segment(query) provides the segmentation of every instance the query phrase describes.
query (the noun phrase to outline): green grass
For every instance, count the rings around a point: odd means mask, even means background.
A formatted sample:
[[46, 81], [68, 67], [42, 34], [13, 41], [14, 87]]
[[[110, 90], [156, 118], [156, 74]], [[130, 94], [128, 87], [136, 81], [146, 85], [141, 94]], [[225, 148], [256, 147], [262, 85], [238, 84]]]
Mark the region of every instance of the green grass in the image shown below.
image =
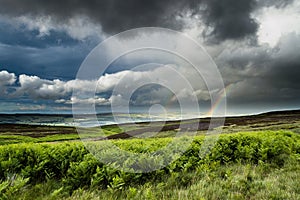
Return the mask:
[[[0, 136], [0, 145], [14, 144], [19, 143], [27, 143], [58, 142], [69, 141], [82, 139], [95, 138], [116, 134], [120, 131], [115, 128], [108, 128], [108, 130], [104, 129], [96, 128], [84, 128], [86, 129], [81, 129], [80, 136], [75, 130], [74, 133], [62, 134], [55, 134], [51, 135], [39, 136], [35, 131], [35, 137], [31, 136], [32, 132], [27, 132], [24, 134], [17, 134], [13, 132], [9, 132], [1, 133]], [[112, 132], [115, 131], [117, 132]]]
[[[97, 127], [89, 128], [78, 128], [81, 130], [79, 136], [75, 127], [51, 126], [41, 126], [19, 125], [18, 124], [0, 128], [0, 145], [20, 143], [42, 143], [70, 141], [75, 141], [81, 139], [87, 139], [103, 137], [137, 129], [150, 128], [149, 124], [143, 123], [134, 125], [130, 124], [116, 125], [109, 125], [101, 128]], [[257, 120], [257, 122], [251, 124], [237, 125], [235, 124], [217, 128], [222, 129], [220, 133], [225, 134], [241, 132], [273, 131], [287, 130], [299, 134], [300, 132], [300, 122], [297, 118], [290, 121], [286, 120], [278, 121], [274, 120], [269, 121]], [[154, 132], [149, 132], [145, 131], [144, 133], [135, 137], [144, 138], [150, 137], [157, 138], [161, 138], [174, 137], [178, 133], [177, 130], [169, 130], [156, 133]], [[198, 131], [195, 135], [205, 135], [207, 131]], [[178, 124], [178, 122], [168, 122], [169, 126]], [[195, 120], [181, 122], [184, 123], [194, 123]], [[155, 124], [151, 126], [159, 126]]]
[[[110, 148], [108, 141], [88, 142], [88, 146], [99, 155], [119, 158], [108, 165], [101, 164], [80, 142], [64, 142], [52, 144], [40, 144], [28, 143], [4, 145], [0, 146], [0, 199], [60, 199], [300, 199], [300, 188], [300, 136], [290, 131], [259, 131], [257, 132], [246, 132], [221, 135], [215, 145], [207, 155], [199, 157], [199, 151], [204, 140], [204, 136], [197, 136], [183, 155], [170, 164], [156, 171], [147, 173], [132, 173], [116, 170], [112, 166], [121, 166], [128, 169], [133, 166], [148, 167], [150, 165], [161, 164], [168, 156], [177, 151], [175, 147], [165, 149], [159, 153], [151, 154], [169, 144], [174, 139], [170, 138], [160, 138], [117, 140], [111, 142], [127, 152], [142, 153], [153, 156], [150, 158], [125, 156]], [[181, 137], [177, 142], [189, 140], [185, 137]], [[158, 163], [152, 163], [152, 161], [158, 161]]]
[[[130, 187], [122, 190], [107, 189], [109, 190], [94, 190], [90, 189], [86, 190], [80, 189], [76, 190], [71, 197], [64, 198], [69, 200], [80, 199], [100, 199], [148, 199], [168, 199], [172, 200], [183, 199], [181, 200], [189, 199], [193, 200], [206, 199], [281, 199], [283, 200], [290, 199], [300, 199], [300, 167], [299, 162], [290, 161], [283, 168], [274, 168], [264, 164], [258, 165], [246, 165], [238, 164], [223, 166], [216, 169], [209, 169], [205, 172], [189, 172], [182, 174], [174, 175], [166, 179], [166, 181], [158, 183], [150, 183], [134, 187]], [[178, 181], [178, 176], [183, 182]]]
[[21, 188], [17, 192], [13, 194], [14, 199], [31, 200], [34, 194], [35, 199], [54, 200], [54, 199], [77, 200], [100, 200], [104, 199], [108, 200], [123, 199], [145, 199], [154, 200], [158, 199], [175, 200], [181, 200], [190, 199], [192, 200], [207, 199], [211, 200], [216, 199], [280, 199], [284, 200], [290, 199], [292, 200], [300, 198], [300, 163], [294, 158], [290, 158], [283, 167], [279, 168], [263, 163], [257, 165], [245, 164], [233, 164], [221, 166], [207, 166], [191, 172], [177, 173], [165, 178], [163, 182], [155, 181], [143, 184], [120, 188], [110, 188], [106, 189], [92, 188], [80, 188], [74, 191], [71, 196], [60, 191], [63, 184], [54, 180]]

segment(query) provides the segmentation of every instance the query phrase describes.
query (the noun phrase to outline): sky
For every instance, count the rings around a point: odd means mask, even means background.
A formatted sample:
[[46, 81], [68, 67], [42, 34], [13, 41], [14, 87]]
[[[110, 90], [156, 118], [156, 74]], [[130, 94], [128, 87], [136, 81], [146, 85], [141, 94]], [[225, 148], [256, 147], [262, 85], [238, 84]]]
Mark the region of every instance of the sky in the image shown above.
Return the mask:
[[[146, 50], [123, 56], [117, 60], [102, 74], [97, 74], [98, 78], [94, 80], [82, 80], [77, 77], [78, 70], [89, 53], [101, 42], [120, 32], [135, 28], [146, 27], [161, 27], [181, 32], [201, 44], [218, 68], [226, 88], [227, 114], [257, 113], [270, 110], [299, 109], [300, 91], [300, 1], [296, 0], [180, 0], [126, 0], [88, 0], [84, 1], [72, 0], [59, 1], [55, 0], [0, 0], [0, 113], [37, 112], [48, 113], [67, 113], [72, 111], [72, 106], [79, 104], [84, 105], [96, 104], [98, 110], [109, 111], [111, 105], [123, 104], [124, 96], [113, 91], [117, 86], [124, 92], [131, 85], [139, 84], [149, 77], [157, 77], [167, 80], [169, 84], [176, 85], [172, 91], [156, 84], [145, 85], [133, 92], [130, 101], [130, 106], [138, 108], [161, 104], [177, 108], [179, 100], [173, 97], [191, 100], [194, 95], [204, 113], [209, 111], [211, 92], [220, 93], [221, 87], [210, 92], [204, 81], [195, 76], [189, 64], [171, 54]], [[124, 48], [133, 42], [137, 43], [147, 40], [150, 36], [145, 34], [141, 36], [131, 35], [119, 41]], [[187, 77], [194, 91], [190, 91], [171, 75], [171, 69], [175, 69], [183, 76]], [[97, 85], [95, 97], [81, 98], [72, 95], [74, 90], [86, 92], [92, 90], [94, 85]], [[106, 48], [104, 54], [112, 54], [118, 49]], [[147, 63], [159, 63], [137, 69], [132, 68]], [[192, 57], [198, 57], [193, 53], [186, 44], [186, 52]], [[168, 39], [157, 37], [158, 42], [167, 43]], [[209, 68], [209, 64], [204, 64], [202, 69]], [[174, 45], [181, 45], [179, 41], [174, 41]]]

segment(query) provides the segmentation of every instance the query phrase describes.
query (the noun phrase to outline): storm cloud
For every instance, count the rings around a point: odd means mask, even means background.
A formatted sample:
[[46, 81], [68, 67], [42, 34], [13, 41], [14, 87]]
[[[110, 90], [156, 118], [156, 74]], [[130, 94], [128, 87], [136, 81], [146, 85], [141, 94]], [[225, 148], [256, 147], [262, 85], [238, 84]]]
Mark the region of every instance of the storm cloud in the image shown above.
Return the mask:
[[[75, 80], [76, 74], [83, 60], [95, 46], [109, 36], [133, 28], [153, 26], [169, 28], [181, 31], [191, 36], [198, 42], [202, 43], [220, 69], [227, 91], [228, 104], [239, 107], [276, 104], [276, 108], [289, 107], [299, 107], [300, 93], [300, 84], [299, 80], [300, 68], [300, 2], [293, 0], [144, 0], [67, 0], [63, 1], [53, 0], [0, 0], [0, 90], [4, 103], [20, 102], [27, 103], [34, 102], [34, 107], [20, 107], [20, 109], [43, 109], [35, 104], [56, 105], [66, 106], [85, 103], [89, 104], [108, 105], [115, 101], [122, 102], [122, 96], [118, 95], [113, 96], [111, 92], [121, 78], [130, 84], [135, 79], [137, 83], [145, 78], [145, 74], [130, 71], [131, 67], [139, 64], [155, 62], [166, 65], [171, 64], [174, 58], [158, 52], [146, 51], [128, 55], [112, 65], [108, 74], [99, 75], [103, 85], [98, 85], [98, 92], [94, 98], [82, 99], [71, 96], [74, 89], [85, 91], [93, 87], [95, 80], [87, 81]], [[170, 96], [167, 91], [161, 88], [149, 87], [133, 95], [132, 104], [139, 106], [158, 103], [166, 97]], [[195, 95], [202, 101], [208, 102], [210, 97], [202, 83], [195, 81], [195, 93], [189, 93], [178, 86], [177, 96], [189, 97]], [[168, 78], [170, 74], [159, 71], [147, 73], [154, 77], [164, 75]], [[138, 37], [128, 37], [127, 41], [133, 40], [137, 43]], [[179, 65], [184, 75], [187, 66]], [[105, 50], [109, 53], [115, 52], [113, 48]], [[161, 42], [167, 42], [162, 38], [157, 38]], [[192, 79], [192, 73], [185, 75]], [[126, 41], [122, 44], [126, 47]], [[190, 54], [194, 54], [187, 48]], [[195, 53], [194, 57], [200, 56]]]
[[179, 0], [153, 0], [149, 1], [145, 0], [89, 0], [85, 1], [69, 0], [62, 1], [54, 0], [47, 0], [43, 1], [35, 0], [0, 0], [0, 14], [12, 17], [28, 16], [34, 19], [44, 16], [51, 17], [51, 20], [58, 24], [68, 23], [70, 19], [79, 16], [86, 16], [95, 23], [101, 25], [103, 31], [109, 34], [113, 34], [133, 28], [155, 26], [175, 29], [180, 30], [188, 26], [185, 22], [185, 18], [195, 19], [207, 26], [203, 33], [207, 37], [214, 39], [216, 43], [220, 40], [233, 39], [240, 39], [248, 36], [255, 35], [259, 25], [251, 15], [253, 11], [264, 6], [285, 6], [292, 1], [284, 1], [280, 0], [272, 1], [272, 5], [269, 0], [238, 0], [189, 0], [185, 1]]
[[242, 46], [238, 48], [233, 48], [223, 51], [216, 59], [220, 67], [225, 83], [230, 88], [227, 95], [228, 99], [232, 104], [249, 103], [256, 104], [269, 102], [268, 104], [276, 103], [286, 104], [290, 103], [294, 105], [299, 104], [300, 94], [300, 85], [299, 81], [300, 67], [300, 36], [294, 33], [290, 33], [282, 37], [276, 47], [272, 49], [269, 45], [250, 47]]

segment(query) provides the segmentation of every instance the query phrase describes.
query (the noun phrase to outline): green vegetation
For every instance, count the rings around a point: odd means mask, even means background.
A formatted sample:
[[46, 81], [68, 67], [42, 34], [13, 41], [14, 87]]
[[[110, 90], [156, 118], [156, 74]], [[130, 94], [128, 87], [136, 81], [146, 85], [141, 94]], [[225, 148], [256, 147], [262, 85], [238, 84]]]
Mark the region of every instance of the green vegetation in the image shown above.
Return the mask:
[[[300, 195], [299, 185], [300, 167], [300, 135], [291, 131], [260, 131], [247, 133], [223, 134], [209, 153], [204, 156], [198, 154], [204, 139], [204, 136], [197, 136], [184, 154], [169, 165], [157, 171], [146, 173], [133, 173], [116, 170], [111, 165], [129, 169], [136, 165], [147, 168], [149, 163], [145, 157], [138, 159], [133, 157], [119, 156], [115, 149], [110, 149], [107, 141], [88, 142], [88, 146], [95, 149], [95, 152], [109, 152], [109, 156], [118, 156], [120, 162], [115, 162], [110, 165], [101, 164], [95, 157], [91, 155], [81, 142], [47, 144], [43, 143], [39, 144], [34, 143], [14, 144], [0, 146], [0, 199], [32, 199], [33, 195], [36, 199], [56, 199], [60, 198], [73, 199], [299, 199]], [[150, 154], [171, 142], [173, 138], [153, 138], [147, 139], [115, 140], [112, 142], [121, 148], [130, 152], [143, 153], [151, 156], [151, 161], [156, 160], [158, 165], [161, 161], [167, 160], [169, 154], [177, 151], [174, 147], [160, 154]], [[179, 140], [185, 140], [184, 136]]]
[[2, 125], [0, 133], [0, 145], [12, 144], [21, 143], [30, 143], [57, 142], [77, 140], [82, 139], [97, 138], [105, 136], [113, 135], [117, 133], [121, 132], [121, 129], [114, 125], [101, 128], [97, 127], [91, 128], [81, 128], [84, 133], [78, 136], [77, 130], [73, 127], [38, 126], [30, 125], [15, 125], [7, 127], [3, 127]]
[[[203, 170], [174, 174], [166, 178], [164, 182], [149, 182], [143, 185], [134, 186], [121, 190], [107, 190], [91, 189], [87, 190], [79, 189], [74, 192], [71, 197], [64, 198], [71, 200], [84, 199], [88, 200], [93, 199], [112, 199], [168, 199], [175, 200], [179, 199], [184, 200], [189, 199], [193, 200], [206, 199], [282, 199], [299, 199], [300, 191], [299, 192], [300, 182], [300, 167], [299, 162], [287, 161], [285, 165], [281, 168], [272, 167], [267, 164], [252, 165], [234, 164], [222, 166], [215, 168], [217, 166], [209, 166]], [[49, 198], [49, 196], [44, 198]]]
[[[69, 200], [78, 199], [222, 199], [300, 199], [300, 111], [278, 112], [254, 116], [234, 117], [227, 118], [223, 127], [215, 127], [222, 128], [222, 133], [207, 155], [199, 154], [204, 140], [217, 138], [213, 136], [204, 137], [209, 123], [209, 119], [196, 119], [183, 121], [183, 130], [186, 136], [174, 139], [179, 127], [179, 121], [166, 122], [165, 126], [158, 132], [161, 122], [132, 124], [112, 125], [102, 127], [82, 128], [80, 138], [75, 127], [31, 125], [5, 124], [0, 125], [0, 200], [21, 199], [65, 199]], [[191, 128], [200, 121], [201, 126], [197, 131], [197, 135], [190, 145]], [[159, 170], [146, 173], [133, 173], [132, 168], [148, 171], [149, 167], [159, 167]], [[182, 155], [176, 146], [189, 144], [188, 149]], [[110, 161], [106, 164], [100, 163], [93, 155]], [[124, 150], [126, 154], [120, 154], [112, 144]], [[79, 139], [86, 139], [86, 144], [82, 143]], [[100, 140], [104, 137], [115, 140]], [[139, 153], [139, 157], [128, 153]], [[172, 141], [175, 146], [168, 146]], [[131, 134], [138, 138], [130, 138]], [[175, 160], [169, 165], [169, 160]]]
[[[121, 133], [125, 131], [132, 131], [137, 130], [141, 132], [137, 137], [144, 138], [151, 137], [158, 138], [175, 137], [178, 132], [175, 128], [173, 131], [173, 129], [157, 132], [146, 131], [150, 128], [146, 124], [142, 123], [137, 126], [129, 124], [125, 124], [120, 126], [114, 125], [105, 126], [101, 128], [97, 127], [91, 128], [82, 128], [84, 133], [79, 136], [75, 128], [73, 127], [57, 127], [45, 126], [15, 125], [12, 127], [1, 127], [0, 134], [0, 145], [12, 144], [19, 143], [42, 143], [44, 142], [49, 143], [54, 142], [73, 141], [77, 141], [80, 139], [87, 139], [96, 140], [104, 136], [112, 136], [116, 134]], [[222, 129], [222, 134], [227, 134], [241, 132], [266, 131], [270, 130], [274, 131], [287, 130], [300, 134], [300, 120], [295, 120], [290, 122], [259, 122], [248, 125], [247, 124], [237, 125], [236, 124], [230, 125], [225, 125]], [[202, 136], [206, 134], [206, 130], [199, 130], [196, 135]], [[175, 122], [168, 124], [170, 126], [176, 124]], [[194, 121], [190, 121], [188, 122], [183, 122], [187, 124]], [[143, 128], [147, 128], [145, 132]], [[190, 133], [194, 135], [194, 132]]]

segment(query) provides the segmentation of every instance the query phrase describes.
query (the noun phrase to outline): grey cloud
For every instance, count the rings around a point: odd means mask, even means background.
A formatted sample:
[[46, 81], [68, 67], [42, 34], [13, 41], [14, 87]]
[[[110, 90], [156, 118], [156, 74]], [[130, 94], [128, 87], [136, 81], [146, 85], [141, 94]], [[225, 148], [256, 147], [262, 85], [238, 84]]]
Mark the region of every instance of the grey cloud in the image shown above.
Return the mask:
[[[258, 25], [256, 21], [252, 18], [251, 13], [260, 6], [269, 6], [268, 0], [262, 0], [258, 5], [256, 0], [198, 0], [189, 0], [185, 1], [179, 0], [153, 0], [149, 1], [145, 0], [89, 0], [85, 1], [69, 0], [62, 1], [54, 0], [38, 1], [40, 0], [29, 0], [25, 1], [17, 0], [0, 0], [1, 5], [0, 10], [1, 14], [15, 17], [25, 15], [34, 18], [41, 16], [50, 16], [58, 23], [67, 23], [69, 19], [77, 16], [84, 15], [88, 16], [93, 22], [101, 24], [103, 31], [110, 34], [115, 33], [137, 27], [154, 26], [164, 27], [179, 30], [186, 26], [183, 19], [187, 16], [199, 16], [209, 28], [204, 34], [212, 40], [238, 39], [246, 37], [250, 35], [255, 35]], [[283, 0], [277, 0], [274, 2], [282, 2], [273, 5], [283, 5]]]
[[291, 88], [292, 89], [296, 89], [300, 90], [300, 84], [299, 80], [300, 70], [300, 34], [291, 33], [282, 37], [274, 51], [273, 50], [272, 60], [269, 65], [270, 70], [265, 72], [265, 77], [271, 84], [282, 88], [283, 89]]
[[296, 0], [259, 0], [261, 1], [256, 1], [258, 2], [257, 5], [260, 6], [266, 6], [270, 7], [271, 6], [275, 6], [277, 8], [282, 8], [294, 2]]
[[213, 27], [211, 32], [207, 33], [207, 36], [214, 36], [214, 39], [222, 40], [227, 39], [239, 39], [251, 35], [255, 34], [258, 28], [258, 24], [251, 16], [251, 14], [254, 9], [256, 4], [256, 0], [238, 0], [240, 1], [232, 0], [225, 0], [221, 1], [217, 0], [208, 0], [204, 3], [207, 5], [207, 9], [204, 12], [204, 20], [207, 25]]
[[226, 85], [230, 85], [227, 96], [232, 103], [252, 103], [271, 104], [276, 102], [284, 104], [294, 103], [295, 104], [299, 104], [300, 98], [300, 85], [299, 81], [300, 67], [300, 35], [292, 33], [282, 37], [277, 46], [273, 49], [268, 46], [245, 47], [229, 49], [223, 52], [217, 59]]
[[162, 25], [168, 27], [175, 27], [180, 26], [177, 22], [173, 20], [178, 13], [180, 11], [190, 6], [192, 1], [182, 2], [184, 1], [174, 1], [170, 0], [162, 1], [157, 0], [151, 1], [131, 0], [127, 1], [117, 0], [105, 0], [97, 1], [99, 0], [77, 1], [71, 0], [61, 1], [55, 0], [49, 1], [27, 0], [29, 1], [7, 0], [0, 1], [1, 5], [0, 11], [1, 13], [15, 16], [28, 15], [36, 16], [47, 15], [55, 17], [59, 21], [63, 21], [78, 15], [86, 15], [96, 22], [100, 22], [104, 31], [110, 33], [114, 33], [131, 28], [143, 26], [157, 26]]

